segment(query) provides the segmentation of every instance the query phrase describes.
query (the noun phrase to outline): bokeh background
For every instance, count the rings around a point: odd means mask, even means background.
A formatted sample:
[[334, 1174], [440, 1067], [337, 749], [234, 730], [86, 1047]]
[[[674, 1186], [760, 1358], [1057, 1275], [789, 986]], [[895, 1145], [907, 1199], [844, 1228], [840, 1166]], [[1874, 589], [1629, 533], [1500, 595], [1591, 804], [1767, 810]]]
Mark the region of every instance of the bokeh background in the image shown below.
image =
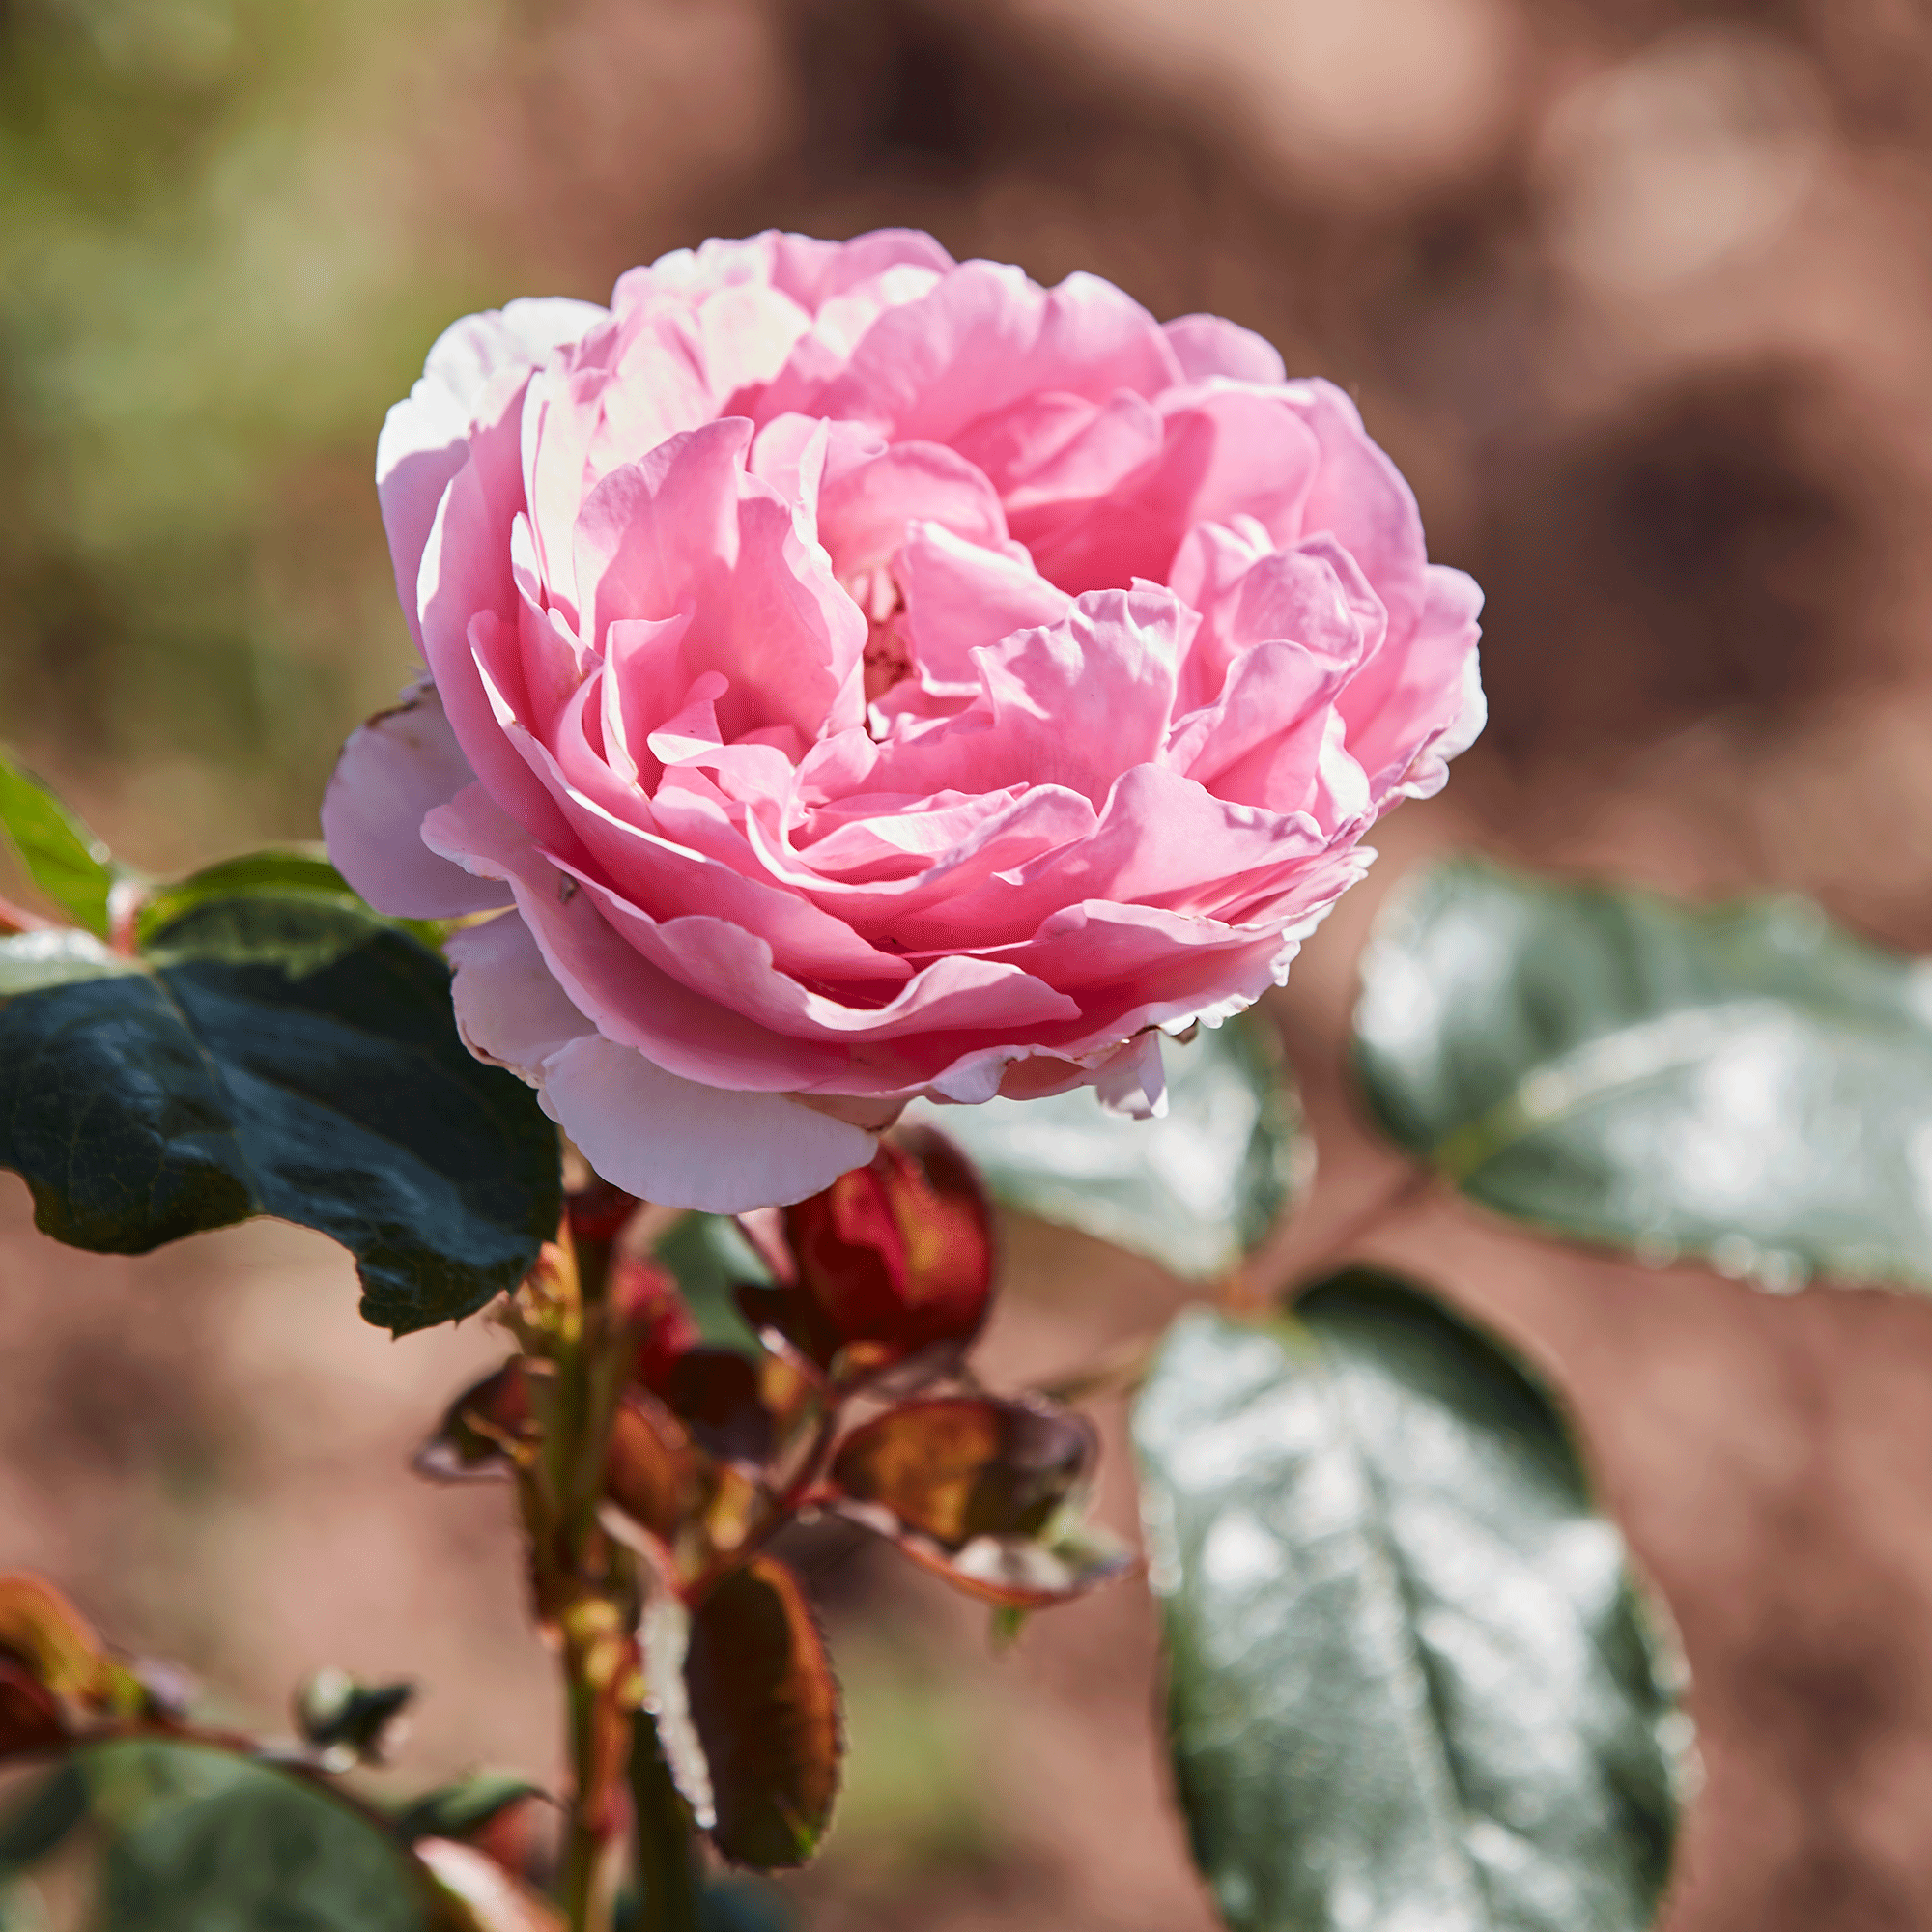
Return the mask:
[[[1389, 823], [1381, 862], [1312, 944], [1275, 1008], [1301, 1073], [1323, 1162], [1318, 1193], [1277, 1258], [1286, 1278], [1396, 1172], [1360, 1123], [1339, 1061], [1357, 947], [1380, 895], [1418, 857], [1456, 844], [1701, 895], [1797, 887], [1876, 940], [1932, 949], [1932, 14], [1900, 0], [0, 0], [0, 732], [133, 860], [175, 867], [275, 838], [307, 837], [336, 744], [410, 672], [369, 478], [376, 429], [444, 321], [523, 292], [603, 297], [621, 269], [709, 234], [911, 223], [1047, 279], [1094, 269], [1163, 314], [1221, 310], [1348, 386], [1419, 492], [1435, 554], [1484, 582], [1492, 726], [1442, 797]], [[1779, 1299], [1690, 1268], [1651, 1272], [1541, 1243], [1450, 1204], [1413, 1206], [1368, 1242], [1514, 1335], [1570, 1393], [1608, 1496], [1683, 1626], [1706, 1766], [1667, 1921], [1671, 1932], [1881, 1932], [1932, 1922], [1932, 1309], [1849, 1288]], [[394, 1344], [357, 1322], [348, 1263], [318, 1237], [255, 1227], [130, 1263], [73, 1255], [33, 1235], [22, 1187], [0, 1178], [0, 1562], [50, 1569], [128, 1646], [184, 1659], [247, 1720], [274, 1722], [295, 1677], [324, 1662], [421, 1679], [425, 1701], [399, 1780], [416, 1785], [474, 1763], [555, 1765], [550, 1669], [524, 1625], [505, 1497], [412, 1485], [403, 1459], [444, 1395], [493, 1350], [482, 1325]], [[812, 1932], [1207, 1932], [1159, 1764], [1151, 1612], [1138, 1585], [1037, 1620], [1009, 1657], [943, 1587], [836, 1541], [812, 1553], [850, 1699], [851, 1783], [830, 1854], [788, 1890]], [[1179, 1285], [1080, 1239], [1015, 1223], [988, 1373], [1014, 1381], [1061, 1369], [1171, 1310]], [[1108, 1514], [1132, 1519], [1116, 1414]]]

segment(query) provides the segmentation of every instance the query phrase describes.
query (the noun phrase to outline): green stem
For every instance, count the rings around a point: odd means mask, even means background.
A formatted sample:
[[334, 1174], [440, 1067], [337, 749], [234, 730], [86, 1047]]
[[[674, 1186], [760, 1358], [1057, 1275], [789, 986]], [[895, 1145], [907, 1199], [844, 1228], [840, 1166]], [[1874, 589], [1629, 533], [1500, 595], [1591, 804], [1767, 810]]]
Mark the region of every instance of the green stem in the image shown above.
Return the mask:
[[568, 1812], [564, 1878], [564, 1899], [568, 1923], [573, 1932], [607, 1932], [612, 1921], [610, 1889], [601, 1883], [604, 1842], [582, 1800], [594, 1778], [596, 1696], [581, 1669], [566, 1666], [570, 1743], [574, 1776], [574, 1797]]
[[658, 1742], [654, 1722], [641, 1713], [637, 1721], [630, 1765], [636, 1825], [638, 1876], [640, 1889], [639, 1932], [700, 1932], [700, 1880], [690, 1810], [674, 1785]]

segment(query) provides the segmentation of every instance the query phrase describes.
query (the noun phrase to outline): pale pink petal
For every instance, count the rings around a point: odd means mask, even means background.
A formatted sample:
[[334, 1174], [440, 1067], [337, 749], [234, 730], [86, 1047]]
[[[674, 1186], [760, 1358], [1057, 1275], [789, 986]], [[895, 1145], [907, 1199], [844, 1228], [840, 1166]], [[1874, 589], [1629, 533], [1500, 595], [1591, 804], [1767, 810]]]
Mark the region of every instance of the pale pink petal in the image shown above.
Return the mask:
[[829, 299], [901, 266], [942, 274], [954, 266], [952, 257], [929, 236], [916, 230], [885, 229], [866, 233], [845, 242], [831, 242], [770, 230], [743, 241], [712, 239], [696, 249], [678, 249], [618, 278], [611, 304], [618, 311], [673, 298], [690, 301], [729, 286], [767, 282], [813, 314]]
[[1289, 391], [1211, 385], [1161, 397], [1164, 431], [1160, 455], [1112, 494], [1094, 502], [1040, 508], [1013, 518], [1014, 534], [1030, 546], [1040, 573], [1072, 592], [1126, 583], [1139, 576], [1165, 582], [1185, 536], [1197, 524], [1247, 515], [1264, 526], [1276, 542], [1291, 541], [1304, 528], [1304, 505], [1317, 481], [1323, 451]]
[[928, 296], [884, 312], [855, 348], [846, 370], [811, 399], [786, 404], [888, 428], [896, 438], [948, 441], [970, 424], [1031, 394], [1057, 389], [1099, 403], [1122, 386], [1152, 397], [1179, 381], [1179, 367], [1152, 317], [1120, 291], [1094, 276], [1075, 274], [1050, 292], [1034, 285], [1017, 268], [971, 261], [945, 276]]
[[1025, 563], [1007, 554], [969, 543], [936, 525], [920, 525], [913, 528], [893, 566], [906, 604], [905, 629], [914, 653], [916, 675], [928, 689], [962, 688], [970, 695], [978, 691], [979, 675], [971, 653], [1021, 630], [1061, 622], [1071, 609], [1071, 599]]
[[1098, 405], [1083, 397], [1057, 392], [1028, 397], [1010, 409], [973, 425], [956, 439], [956, 447], [982, 469], [1000, 493], [1019, 536], [1031, 526], [1050, 528], [1052, 520], [1037, 513], [1047, 510], [1064, 519], [1066, 504], [1090, 500], [1114, 491], [1161, 455], [1165, 431], [1160, 412], [1140, 394], [1123, 388]]
[[889, 560], [905, 541], [909, 524], [927, 519], [968, 543], [989, 548], [1005, 544], [1009, 532], [1000, 499], [983, 474], [972, 464], [942, 444], [898, 442], [872, 459], [848, 466], [836, 478], [829, 475], [819, 497], [818, 533], [839, 577], [849, 582], [855, 571]]
[[471, 438], [469, 460], [442, 497], [425, 552], [417, 590], [424, 652], [451, 727], [473, 772], [508, 810], [541, 836], [567, 842], [567, 831], [547, 792], [503, 736], [501, 722], [477, 661], [472, 630], [501, 662], [514, 653], [517, 597], [511, 566], [511, 534], [521, 494], [514, 416], [477, 431]]
[[1166, 762], [1223, 800], [1280, 811], [1308, 810], [1316, 785], [1324, 733], [1348, 670], [1297, 643], [1269, 641], [1256, 646], [1234, 664], [1218, 702], [1179, 722], [1167, 749]]
[[451, 934], [443, 949], [454, 970], [452, 996], [459, 1032], [472, 1055], [514, 1071], [532, 1086], [541, 1086], [545, 1063], [572, 1039], [596, 1034], [593, 1023], [574, 1006], [550, 970], [523, 917], [513, 912]]
[[1348, 750], [1367, 773], [1377, 800], [1432, 796], [1447, 780], [1447, 761], [1466, 750], [1483, 728], [1487, 714], [1478, 667], [1479, 615], [1484, 598], [1480, 588], [1463, 572], [1430, 565], [1426, 575], [1424, 610], [1406, 652], [1380, 652], [1342, 696], [1339, 707], [1348, 726]]
[[1138, 1120], [1163, 1118], [1168, 1112], [1160, 1032], [1151, 1028], [1138, 1034], [1095, 1070], [1094, 1084], [1098, 1100], [1105, 1110]]
[[1299, 533], [1330, 532], [1354, 560], [1389, 613], [1389, 637], [1397, 646], [1405, 644], [1424, 606], [1427, 554], [1420, 516], [1411, 491], [1391, 460], [1370, 438], [1351, 400], [1332, 384], [1314, 380], [1287, 385], [1320, 448], [1321, 461], [1300, 508]]
[[1221, 317], [1208, 314], [1191, 314], [1169, 321], [1163, 330], [1188, 383], [1202, 383], [1218, 376], [1262, 384], [1282, 384], [1287, 374], [1280, 353], [1263, 337]]
[[869, 1163], [876, 1151], [876, 1136], [781, 1094], [725, 1090], [686, 1081], [605, 1037], [571, 1041], [548, 1064], [543, 1088], [543, 1103], [597, 1173], [613, 1184], [660, 1205], [721, 1213], [799, 1201], [828, 1186], [841, 1174]]
[[474, 782], [474, 775], [452, 732], [434, 686], [424, 682], [410, 690], [396, 708], [375, 715], [350, 736], [324, 797], [321, 824], [332, 863], [355, 891], [377, 910], [392, 916], [430, 919], [457, 917], [508, 903], [498, 883], [475, 878], [423, 845], [419, 829], [425, 814]]
[[1170, 724], [1178, 663], [1192, 628], [1192, 614], [1164, 589], [1144, 583], [1130, 592], [1105, 591], [1083, 597], [1061, 623], [1021, 632], [976, 653], [985, 694], [980, 702], [956, 717], [897, 733], [882, 747], [872, 781], [879, 789], [916, 797], [949, 789], [993, 790], [1019, 784], [1056, 785], [1079, 792], [1098, 807], [1122, 769], [1158, 757]]
[[399, 596], [412, 636], [420, 646], [420, 625], [415, 593], [422, 555], [441, 495], [466, 460], [467, 440], [486, 389], [507, 371], [523, 375], [541, 363], [554, 345], [576, 340], [609, 315], [595, 304], [560, 298], [520, 298], [501, 309], [467, 317], [444, 331], [430, 351], [424, 373], [407, 398], [390, 409], [378, 441], [376, 469], [379, 500], [392, 556]]
[[764, 726], [786, 723], [810, 739], [845, 707], [857, 711], [856, 678], [867, 637], [866, 618], [833, 578], [822, 551], [800, 538], [790, 504], [742, 466], [753, 426], [734, 417], [669, 440], [643, 459], [608, 475], [587, 497], [577, 528], [577, 580], [591, 608], [598, 637], [615, 620], [692, 614], [679, 650], [690, 677], [714, 669], [730, 682], [718, 713], [726, 740]]
[[643, 957], [611, 927], [577, 876], [555, 866], [494, 807], [478, 786], [429, 815], [424, 832], [433, 848], [482, 875], [505, 879], [551, 972], [575, 1007], [608, 1038], [649, 1053], [685, 1077], [753, 1091], [779, 1092], [835, 1081], [850, 1065], [845, 1048], [775, 1036], [683, 984]]

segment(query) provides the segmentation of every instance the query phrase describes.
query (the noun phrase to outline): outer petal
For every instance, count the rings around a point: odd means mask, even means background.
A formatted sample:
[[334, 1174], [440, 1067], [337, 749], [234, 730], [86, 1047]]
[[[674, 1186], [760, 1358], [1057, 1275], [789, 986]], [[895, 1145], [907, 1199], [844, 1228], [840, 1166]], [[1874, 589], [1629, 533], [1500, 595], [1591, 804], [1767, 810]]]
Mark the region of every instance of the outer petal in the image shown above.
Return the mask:
[[468, 436], [485, 388], [506, 371], [527, 371], [542, 363], [553, 347], [577, 340], [609, 314], [596, 304], [556, 297], [525, 299], [458, 321], [438, 339], [410, 396], [390, 409], [378, 442], [376, 473], [381, 509], [391, 551], [399, 595], [413, 639], [422, 645], [415, 593], [421, 558], [441, 494], [463, 464]]
[[1167, 322], [1163, 330], [1189, 383], [1200, 383], [1218, 376], [1252, 383], [1272, 384], [1284, 382], [1287, 373], [1279, 352], [1262, 336], [1223, 318], [1209, 314], [1191, 314]]
[[429, 919], [457, 917], [509, 903], [499, 882], [475, 877], [423, 845], [419, 832], [424, 815], [473, 782], [475, 776], [456, 740], [434, 685], [425, 680], [408, 691], [399, 706], [374, 716], [349, 737], [321, 807], [322, 826], [332, 863], [358, 894], [378, 910], [392, 916]]
[[1428, 567], [1423, 612], [1406, 650], [1380, 652], [1342, 696], [1340, 709], [1348, 724], [1348, 749], [1369, 775], [1372, 792], [1378, 804], [1399, 798], [1431, 796], [1447, 781], [1447, 761], [1466, 750], [1483, 728], [1488, 714], [1480, 680], [1477, 646], [1483, 592], [1466, 574], [1440, 566]]
[[512, 1069], [531, 1085], [541, 1087], [545, 1063], [573, 1039], [595, 1035], [594, 1025], [572, 1002], [550, 970], [523, 917], [512, 913], [452, 934], [444, 949], [455, 970], [452, 995], [459, 1032], [472, 1055]]
[[683, 1080], [608, 1038], [588, 1037], [572, 1041], [546, 1064], [542, 1092], [544, 1104], [600, 1176], [636, 1195], [663, 1205], [724, 1213], [798, 1201], [831, 1184], [839, 1175], [868, 1163], [876, 1151], [876, 1136], [783, 1095], [724, 1091]]

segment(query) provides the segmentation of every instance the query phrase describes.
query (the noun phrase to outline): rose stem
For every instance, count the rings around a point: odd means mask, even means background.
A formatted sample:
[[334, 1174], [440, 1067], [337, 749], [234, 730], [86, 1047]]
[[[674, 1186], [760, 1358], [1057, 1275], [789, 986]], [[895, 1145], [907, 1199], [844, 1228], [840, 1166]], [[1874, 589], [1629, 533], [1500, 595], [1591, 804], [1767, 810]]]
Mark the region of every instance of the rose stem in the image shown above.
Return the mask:
[[640, 1890], [639, 1932], [697, 1932], [700, 1923], [696, 1860], [690, 1812], [676, 1789], [664, 1759], [652, 1719], [640, 1713], [635, 1727], [630, 1767], [636, 1827], [638, 1875]]
[[632, 1339], [612, 1318], [606, 1295], [609, 1255], [597, 1244], [573, 1245], [567, 1224], [559, 1235], [554, 1294], [554, 1400], [544, 1435], [545, 1483], [525, 1485], [542, 1608], [559, 1632], [574, 1784], [565, 1828], [564, 1893], [570, 1932], [611, 1932], [615, 1903], [609, 1860], [611, 1804], [630, 1718], [620, 1686], [630, 1655], [629, 1637], [636, 1619], [630, 1573], [599, 1527], [596, 1515], [613, 1418], [628, 1371]]

